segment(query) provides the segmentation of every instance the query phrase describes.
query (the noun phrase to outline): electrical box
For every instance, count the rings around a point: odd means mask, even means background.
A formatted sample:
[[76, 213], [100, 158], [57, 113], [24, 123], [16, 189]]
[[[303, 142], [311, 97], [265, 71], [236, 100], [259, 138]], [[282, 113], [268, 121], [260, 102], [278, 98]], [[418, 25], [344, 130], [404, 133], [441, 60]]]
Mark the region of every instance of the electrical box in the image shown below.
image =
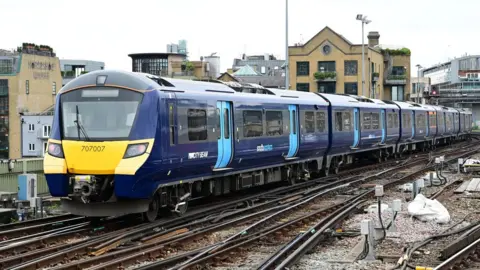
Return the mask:
[[444, 156], [440, 156], [439, 158], [441, 162], [444, 162], [445, 161], [445, 157]]
[[463, 158], [459, 158], [458, 160], [458, 164], [462, 165], [464, 162]]
[[35, 174], [22, 174], [18, 176], [18, 200], [25, 200], [32, 201], [30, 200], [36, 197], [37, 197], [37, 175]]
[[364, 235], [368, 235], [370, 232], [370, 226], [371, 220], [362, 220], [361, 223], [361, 234]]
[[441, 161], [440, 158], [435, 158], [435, 162], [436, 164], [440, 164]]
[[401, 211], [401, 200], [399, 199], [395, 199], [394, 201], [393, 199], [392, 206], [393, 211], [397, 212]]
[[383, 185], [376, 185], [375, 188], [375, 196], [380, 197], [384, 195], [384, 192]]
[[419, 188], [423, 188], [425, 187], [425, 183], [424, 179], [420, 179], [416, 180], [417, 182], [417, 187]]

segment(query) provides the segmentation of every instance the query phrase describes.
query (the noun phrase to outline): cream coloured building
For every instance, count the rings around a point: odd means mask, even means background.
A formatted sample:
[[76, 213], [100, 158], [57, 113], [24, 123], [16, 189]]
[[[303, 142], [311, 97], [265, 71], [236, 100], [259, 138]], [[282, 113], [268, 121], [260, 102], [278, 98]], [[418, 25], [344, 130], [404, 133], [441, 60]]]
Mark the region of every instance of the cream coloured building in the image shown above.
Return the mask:
[[[0, 50], [0, 159], [16, 159], [21, 157], [22, 150], [21, 137], [21, 125], [28, 125], [21, 121], [21, 115], [28, 113], [41, 113], [52, 109], [55, 102], [56, 95], [62, 86], [62, 79], [60, 69], [60, 63], [58, 58], [49, 46], [37, 45], [28, 43], [24, 43], [22, 47], [18, 47], [15, 51]], [[34, 124], [22, 129], [26, 128], [31, 132], [40, 137], [44, 135], [44, 128], [50, 133], [50, 128]], [[30, 151], [38, 151], [38, 149], [27, 149]]]

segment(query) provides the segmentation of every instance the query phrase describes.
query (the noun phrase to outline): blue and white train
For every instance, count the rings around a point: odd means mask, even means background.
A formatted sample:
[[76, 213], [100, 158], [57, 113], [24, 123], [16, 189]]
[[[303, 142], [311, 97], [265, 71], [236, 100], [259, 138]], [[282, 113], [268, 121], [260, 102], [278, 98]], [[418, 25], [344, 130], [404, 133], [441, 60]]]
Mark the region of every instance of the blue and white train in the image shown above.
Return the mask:
[[184, 213], [189, 199], [208, 196], [215, 196], [273, 182], [305, 180], [318, 173], [327, 174], [360, 159], [380, 160], [412, 150], [432, 148], [439, 144], [467, 138], [471, 130], [471, 112], [456, 109], [407, 102], [385, 101], [354, 96], [267, 89], [260, 86], [230, 83], [181, 80], [161, 77], [141, 73], [101, 70], [82, 75], [65, 85], [57, 96], [53, 126], [44, 165], [45, 173], [51, 196], [61, 197], [64, 209], [74, 214], [88, 216], [106, 216], [142, 213], [150, 222], [156, 218], [160, 208], [166, 207], [177, 213]]

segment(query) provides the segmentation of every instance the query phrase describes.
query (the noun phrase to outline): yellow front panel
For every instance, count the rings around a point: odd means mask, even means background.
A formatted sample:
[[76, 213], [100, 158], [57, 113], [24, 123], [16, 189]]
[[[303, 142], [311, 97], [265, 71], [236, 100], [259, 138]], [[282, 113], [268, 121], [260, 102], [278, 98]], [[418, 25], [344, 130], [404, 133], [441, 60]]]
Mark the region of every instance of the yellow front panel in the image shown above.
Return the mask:
[[[114, 174], [119, 164], [124, 163], [122, 160], [128, 145], [135, 143], [149, 142], [149, 143], [146, 153], [138, 157], [132, 158], [129, 158], [137, 160], [128, 167], [135, 167], [133, 173], [144, 163], [153, 145], [153, 139], [147, 139], [149, 140], [125, 141], [107, 141], [103, 142], [81, 141], [62, 141], [62, 145], [67, 166], [68, 172], [74, 174]], [[141, 161], [137, 159], [142, 158]]]

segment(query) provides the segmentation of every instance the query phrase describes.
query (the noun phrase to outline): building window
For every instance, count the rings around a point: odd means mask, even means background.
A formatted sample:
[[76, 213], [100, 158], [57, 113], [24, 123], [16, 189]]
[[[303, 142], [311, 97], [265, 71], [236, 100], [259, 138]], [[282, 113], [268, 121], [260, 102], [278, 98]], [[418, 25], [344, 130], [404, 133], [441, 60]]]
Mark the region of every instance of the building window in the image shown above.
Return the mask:
[[401, 66], [394, 66], [393, 65], [391, 74], [394, 75], [405, 75], [406, 69], [405, 71], [405, 67]]
[[309, 83], [297, 83], [296, 87], [297, 89], [297, 91], [302, 91], [309, 92]]
[[28, 96], [29, 92], [29, 80], [26, 80], [26, 93]]
[[263, 135], [263, 126], [262, 115], [262, 111], [244, 111], [243, 114], [244, 133], [244, 137], [259, 137]]
[[34, 124], [29, 124], [28, 132], [29, 131], [34, 131], [35, 129], [35, 128]]
[[318, 64], [318, 71], [321, 72], [336, 72], [336, 66], [335, 61], [319, 61]]
[[7, 79], [4, 79], [0, 80], [0, 96], [8, 96], [8, 81]]
[[297, 62], [297, 76], [308, 76], [309, 74], [309, 62]]
[[0, 74], [9, 74], [13, 73], [13, 60], [11, 59], [1, 59], [0, 62]]
[[358, 93], [357, 83], [356, 82], [354, 83], [345, 83], [344, 86], [345, 94], [355, 95], [359, 94]]
[[51, 126], [48, 125], [44, 125], [43, 128], [43, 137], [49, 137], [50, 135], [51, 130]]
[[349, 61], [345, 61], [344, 64], [345, 65], [344, 70], [344, 75], [349, 76], [353, 76], [357, 75], [358, 71], [358, 63], [356, 60], [353, 60]]
[[56, 82], [53, 82], [52, 85], [52, 95], [56, 95]]
[[48, 149], [48, 142], [43, 142], [43, 153], [46, 153]]
[[261, 73], [264, 74], [266, 73], [266, 67], [265, 66], [261, 66]]
[[168, 59], [166, 58], [142, 58], [138, 59], [139, 58], [132, 60], [132, 70], [135, 72], [142, 72], [151, 74], [159, 76], [163, 76], [168, 75]]
[[31, 143], [29, 143], [29, 150], [30, 152], [34, 152], [35, 150], [35, 144]]
[[334, 82], [317, 82], [317, 91], [320, 93], [324, 93], [335, 94], [336, 92], [336, 83]]
[[206, 110], [198, 109], [188, 109], [187, 115], [188, 121], [188, 135], [189, 141], [200, 141], [207, 140], [207, 121]]
[[404, 86], [392, 86], [392, 91], [391, 89], [392, 95], [392, 100], [395, 101], [404, 101]]
[[266, 125], [267, 131], [266, 129], [267, 136], [273, 136], [282, 135], [283, 133], [283, 116], [281, 111], [267, 111], [266, 114]]

